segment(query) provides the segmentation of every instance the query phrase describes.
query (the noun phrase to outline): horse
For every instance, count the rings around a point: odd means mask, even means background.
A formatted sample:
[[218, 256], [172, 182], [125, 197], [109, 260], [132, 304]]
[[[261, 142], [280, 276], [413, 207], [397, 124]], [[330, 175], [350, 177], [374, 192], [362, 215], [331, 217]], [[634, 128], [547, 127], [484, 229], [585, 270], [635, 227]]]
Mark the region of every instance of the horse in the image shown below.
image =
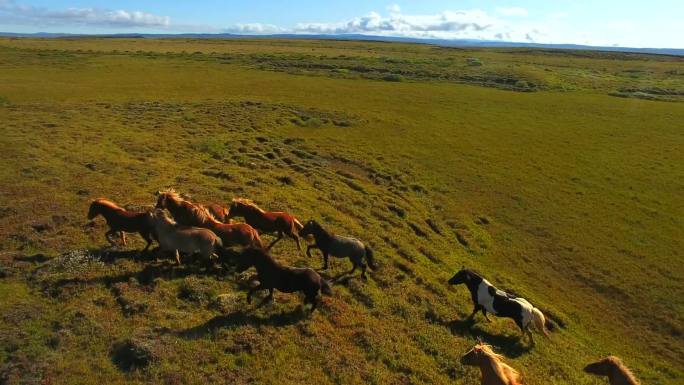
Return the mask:
[[495, 353], [490, 345], [479, 343], [461, 357], [461, 363], [465, 365], [474, 366], [479, 366], [482, 376], [481, 385], [521, 385], [519, 372], [510, 366], [502, 362], [503, 356]]
[[247, 199], [241, 198], [237, 198], [232, 200], [229, 210], [228, 218], [239, 217], [243, 217], [246, 223], [257, 229], [263, 233], [276, 234], [277, 238], [268, 245], [265, 249], [269, 250], [286, 235], [296, 241], [298, 250], [301, 251], [301, 247], [298, 234], [303, 226], [295, 217], [285, 212], [267, 212], [260, 208], [253, 202]]
[[301, 292], [305, 293], [304, 305], [311, 304], [311, 313], [316, 309], [319, 299], [319, 292], [329, 296], [333, 293], [329, 283], [325, 280], [315, 271], [309, 268], [300, 268], [285, 266], [276, 261], [264, 248], [247, 248], [238, 256], [237, 271], [242, 272], [253, 266], [256, 268], [259, 285], [250, 289], [247, 295], [247, 302], [251, 304], [251, 298], [254, 292], [261, 290], [269, 290], [268, 296], [263, 299], [259, 306], [273, 299], [275, 289], [286, 293]]
[[190, 255], [198, 254], [207, 261], [214, 257], [218, 258], [217, 252], [219, 252], [223, 245], [221, 239], [210, 230], [205, 228], [181, 226], [168, 217], [164, 211], [160, 209], [156, 209], [152, 214], [154, 228], [157, 235], [160, 248], [160, 253], [174, 251], [177, 264], [180, 265], [180, 253], [186, 253]]
[[201, 206], [205, 207], [211, 214], [216, 220], [222, 223], [229, 223], [230, 220], [228, 215], [229, 211], [228, 208], [216, 203], [208, 203], [206, 204], [202, 204]]
[[309, 220], [299, 232], [300, 236], [305, 237], [312, 235], [315, 240], [315, 244], [307, 246], [306, 255], [311, 258], [311, 249], [318, 248], [323, 254], [324, 263], [323, 270], [328, 269], [328, 259], [330, 255], [339, 258], [349, 258], [353, 265], [352, 270], [347, 274], [352, 274], [360, 266], [362, 270], [361, 276], [366, 280], [366, 263], [363, 262], [364, 258], [367, 262], [369, 267], [374, 270], [378, 268], [376, 267], [372, 250], [358, 239], [336, 235], [324, 229], [319, 223], [314, 220]]
[[489, 312], [500, 317], [512, 318], [520, 328], [523, 334], [529, 336], [530, 342], [534, 345], [535, 343], [530, 329], [532, 325], [540, 332], [549, 337], [545, 327], [546, 321], [542, 312], [533, 306], [526, 300], [498, 289], [481, 276], [471, 270], [466, 269], [462, 269], [453, 276], [448, 282], [451, 285], [466, 284], [471, 294], [472, 300], [474, 305], [474, 309], [468, 319], [472, 320], [478, 311], [482, 311], [487, 321], [491, 322], [487, 314]]
[[587, 365], [584, 369], [585, 372], [599, 376], [607, 376], [610, 384], [613, 385], [639, 385], [640, 383], [632, 373], [622, 362], [618, 357], [612, 356], [607, 357], [594, 363]]
[[209, 210], [201, 205], [196, 204], [184, 199], [172, 189], [164, 192], [159, 192], [156, 208], [160, 209], [164, 208], [168, 209], [175, 221], [181, 225], [207, 228], [220, 237], [225, 247], [232, 245], [238, 245], [246, 247], [264, 247], [258, 233], [253, 227], [248, 224], [242, 223], [223, 223], [215, 219]]
[[105, 234], [106, 238], [113, 247], [116, 243], [110, 238], [118, 232], [124, 247], [127, 243], [125, 233], [138, 233], [146, 240], [147, 244], [143, 251], [146, 252], [151, 245], [154, 236], [151, 213], [147, 212], [141, 212], [129, 211], [119, 206], [110, 200], [103, 198], [98, 198], [91, 203], [87, 217], [90, 221], [100, 215], [104, 217], [110, 229]]

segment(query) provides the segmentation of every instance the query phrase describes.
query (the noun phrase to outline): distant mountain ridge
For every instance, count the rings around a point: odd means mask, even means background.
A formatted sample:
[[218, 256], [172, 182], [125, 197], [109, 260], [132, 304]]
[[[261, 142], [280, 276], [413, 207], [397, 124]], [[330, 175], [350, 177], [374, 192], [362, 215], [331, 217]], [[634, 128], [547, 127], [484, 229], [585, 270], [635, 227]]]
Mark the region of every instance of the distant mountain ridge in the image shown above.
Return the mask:
[[335, 35], [319, 34], [287, 34], [249, 35], [224, 33], [212, 34], [195, 33], [169, 34], [124, 33], [120, 34], [80, 34], [58, 33], [20, 33], [0, 32], [0, 37], [66, 38], [86, 38], [90, 37], [101, 38], [180, 38], [213, 39], [266, 38], [303, 39], [378, 41], [428, 44], [446, 47], [470, 47], [513, 48], [520, 47], [552, 49], [604, 51], [653, 54], [684, 56], [684, 49], [666, 48], [639, 48], [616, 46], [595, 46], [571, 44], [550, 44], [519, 42], [511, 42], [465, 39], [442, 39], [399, 37], [353, 34], [339, 34]]

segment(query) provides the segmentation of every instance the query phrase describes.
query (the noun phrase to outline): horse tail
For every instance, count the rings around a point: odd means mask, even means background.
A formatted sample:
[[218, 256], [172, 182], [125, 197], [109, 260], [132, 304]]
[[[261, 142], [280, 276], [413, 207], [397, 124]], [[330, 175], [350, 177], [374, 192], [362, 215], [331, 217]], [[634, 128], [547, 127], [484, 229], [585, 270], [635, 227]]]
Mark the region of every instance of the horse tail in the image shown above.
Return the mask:
[[254, 248], [260, 249], [264, 249], [264, 246], [259, 234], [256, 230], [257, 229], [252, 229], [250, 246]]
[[296, 218], [292, 217], [292, 228], [293, 234], [297, 234], [298, 236], [299, 230], [300, 232], [303, 228], [303, 226]]
[[333, 292], [330, 283], [326, 280], [322, 278], [321, 279], [321, 292], [326, 295], [328, 296], [332, 296], [333, 294]]
[[221, 238], [217, 235], [215, 235], [215, 239], [214, 246], [216, 250], [224, 248], [223, 247], [223, 242]]
[[364, 246], [365, 250], [365, 257], [369, 267], [373, 270], [377, 270], [377, 265], [375, 264], [373, 252], [368, 246]]
[[541, 311], [537, 308], [536, 307], [532, 307], [532, 311], [531, 309], [533, 321], [536, 329], [542, 333], [543, 333], [548, 339], [549, 335], [545, 327], [546, 323], [545, 317]]

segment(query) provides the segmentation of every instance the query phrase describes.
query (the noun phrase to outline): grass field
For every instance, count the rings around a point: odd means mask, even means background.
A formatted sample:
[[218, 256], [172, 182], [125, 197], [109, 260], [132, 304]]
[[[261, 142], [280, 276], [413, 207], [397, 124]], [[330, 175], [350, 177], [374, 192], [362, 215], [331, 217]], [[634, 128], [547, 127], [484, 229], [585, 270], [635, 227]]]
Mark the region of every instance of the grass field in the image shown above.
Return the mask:
[[[645, 384], [681, 384], [684, 379], [684, 150], [684, 58], [634, 54], [538, 50], [448, 49], [422, 45], [364, 42], [239, 40], [0, 39], [0, 332], [0, 384], [243, 383], [276, 384], [478, 384], [479, 372], [459, 363], [460, 356], [480, 338], [494, 345], [530, 384], [598, 384], [603, 382], [582, 372], [583, 365], [609, 354], [619, 355]], [[136, 252], [145, 244], [137, 235], [125, 250], [105, 250], [104, 221], [86, 227], [88, 202], [101, 195], [132, 206], [154, 204], [154, 191], [171, 186], [202, 202], [227, 202], [236, 195], [251, 198], [267, 209], [292, 211], [301, 221], [315, 218], [337, 233], [359, 237], [374, 248], [380, 267], [367, 282], [354, 278], [334, 284], [334, 293], [312, 317], [302, 312], [296, 295], [277, 294], [275, 303], [255, 311], [245, 300], [247, 276], [223, 268], [155, 261]], [[510, 319], [479, 320], [472, 328], [462, 321], [472, 309], [466, 287], [448, 287], [446, 280], [463, 265], [479, 270], [495, 285], [526, 297], [549, 316], [555, 327], [549, 341], [537, 336], [537, 346], [531, 349]], [[293, 242], [283, 239], [272, 254], [289, 265], [321, 267], [322, 259], [300, 256]], [[349, 269], [349, 261], [334, 260], [328, 278]]]

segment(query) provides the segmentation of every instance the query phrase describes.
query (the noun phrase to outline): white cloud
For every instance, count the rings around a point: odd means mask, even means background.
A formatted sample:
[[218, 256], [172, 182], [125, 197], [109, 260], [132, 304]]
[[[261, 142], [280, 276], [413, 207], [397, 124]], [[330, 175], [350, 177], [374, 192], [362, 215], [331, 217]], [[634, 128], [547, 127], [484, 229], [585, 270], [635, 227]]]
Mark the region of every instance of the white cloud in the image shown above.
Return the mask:
[[79, 25], [94, 25], [114, 27], [168, 27], [171, 22], [170, 17], [156, 15], [139, 11], [101, 9], [97, 8], [70, 8], [62, 10], [55, 10], [40, 8], [18, 3], [12, 0], [0, 0], [0, 21], [4, 18], [10, 20], [14, 23], [36, 25], [53, 25], [58, 24]]
[[528, 16], [528, 12], [527, 9], [518, 7], [511, 7], [509, 8], [498, 8], [497, 7], [496, 12], [504, 16], [519, 17], [524, 17]]
[[335, 23], [298, 23], [292, 31], [302, 33], [331, 34], [369, 34], [415, 36], [426, 36], [444, 34], [460, 35], [487, 30], [496, 20], [488, 16], [484, 11], [477, 10], [469, 11], [446, 11], [439, 14], [429, 15], [404, 15], [399, 13], [391, 14], [388, 18], [375, 12], [343, 22]]
[[233, 33], [238, 34], [270, 34], [285, 33], [289, 31], [279, 27], [275, 25], [270, 24], [254, 23], [247, 23], [245, 24], [238, 24], [232, 27], [225, 30], [225, 32]]

